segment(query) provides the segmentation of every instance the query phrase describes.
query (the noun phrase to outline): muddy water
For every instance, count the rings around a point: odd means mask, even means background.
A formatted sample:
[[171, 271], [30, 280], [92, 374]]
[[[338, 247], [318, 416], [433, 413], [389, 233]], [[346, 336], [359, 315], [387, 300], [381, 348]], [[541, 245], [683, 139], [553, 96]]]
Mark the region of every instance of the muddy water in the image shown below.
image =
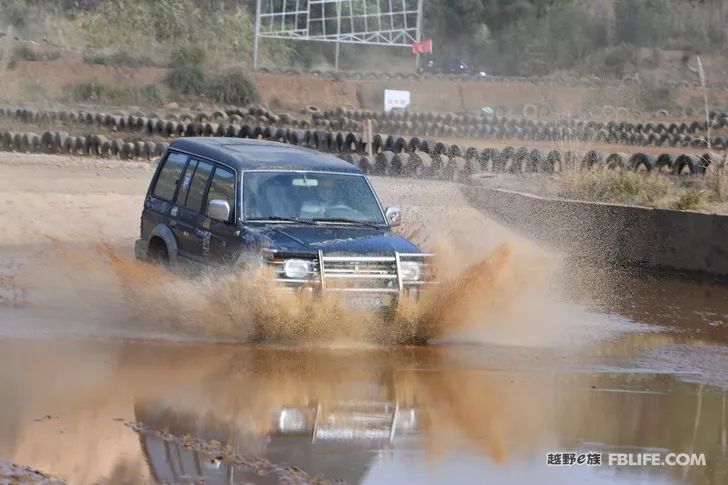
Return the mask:
[[[113, 483], [322, 483], [337, 481], [368, 484], [451, 483], [728, 483], [728, 289], [709, 284], [582, 267], [570, 267], [467, 207], [452, 184], [374, 180], [384, 202], [404, 205], [407, 230], [426, 246], [438, 249], [455, 289], [459, 281], [478, 291], [442, 291], [428, 308], [426, 320], [440, 330], [426, 347], [383, 345], [357, 332], [321, 332], [252, 346], [225, 310], [209, 318], [208, 306], [241, 305], [234, 282], [212, 277], [204, 281], [167, 281], [126, 259], [138, 222], [138, 208], [150, 171], [148, 166], [93, 162], [93, 167], [66, 158], [0, 158], [0, 221], [16, 220], [0, 241], [0, 459], [35, 467], [74, 484]], [[706, 454], [706, 467], [547, 467], [545, 454], [555, 451], [595, 452], [693, 452]], [[323, 327], [341, 324], [339, 317], [306, 314]], [[368, 324], [349, 315], [345, 325]]]

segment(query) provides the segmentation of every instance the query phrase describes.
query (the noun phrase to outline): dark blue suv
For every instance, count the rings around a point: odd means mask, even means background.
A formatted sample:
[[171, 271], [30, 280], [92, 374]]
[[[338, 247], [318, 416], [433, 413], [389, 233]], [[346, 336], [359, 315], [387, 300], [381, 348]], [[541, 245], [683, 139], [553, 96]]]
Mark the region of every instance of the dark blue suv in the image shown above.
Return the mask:
[[180, 138], [172, 143], [159, 164], [148, 190], [141, 219], [141, 238], [136, 242], [135, 252], [138, 259], [169, 265], [229, 267], [232, 271], [268, 264], [281, 289], [292, 291], [343, 291], [352, 305], [370, 308], [389, 307], [397, 303], [401, 294], [419, 295], [420, 289], [431, 281], [430, 255], [422, 253], [416, 245], [390, 230], [400, 223], [400, 210], [395, 207], [383, 209], [364, 173], [343, 160], [307, 149], [279, 143], [232, 138]]

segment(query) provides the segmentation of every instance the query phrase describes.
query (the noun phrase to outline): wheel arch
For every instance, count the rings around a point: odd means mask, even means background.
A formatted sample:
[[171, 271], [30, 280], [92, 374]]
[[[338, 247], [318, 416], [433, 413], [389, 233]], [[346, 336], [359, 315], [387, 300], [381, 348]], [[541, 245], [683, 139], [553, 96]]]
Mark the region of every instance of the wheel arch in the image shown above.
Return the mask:
[[158, 224], [151, 232], [148, 239], [150, 245], [155, 238], [161, 239], [166, 246], [170, 264], [177, 264], [178, 260], [178, 246], [173, 232], [166, 224]]

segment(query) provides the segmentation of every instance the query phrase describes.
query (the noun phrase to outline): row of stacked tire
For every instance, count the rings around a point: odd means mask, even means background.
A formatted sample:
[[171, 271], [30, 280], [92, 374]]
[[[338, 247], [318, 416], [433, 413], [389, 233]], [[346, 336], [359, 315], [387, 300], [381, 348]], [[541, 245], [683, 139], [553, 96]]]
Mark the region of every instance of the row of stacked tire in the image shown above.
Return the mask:
[[93, 134], [84, 136], [75, 136], [63, 131], [46, 131], [40, 134], [32, 132], [16, 132], [0, 129], [0, 151], [10, 151], [26, 153], [64, 154], [106, 157], [112, 157], [131, 160], [140, 158], [148, 160], [162, 155], [169, 143], [141, 139], [135, 140], [126, 140], [119, 138], [109, 138], [104, 135]]
[[139, 112], [129, 113], [123, 112], [109, 113], [80, 110], [58, 110], [54, 111], [33, 109], [29, 108], [0, 106], [0, 118], [11, 118], [24, 123], [41, 124], [55, 122], [84, 124], [107, 128], [113, 130], [146, 130], [151, 133], [155, 132], [160, 133], [163, 129], [162, 123], [176, 122], [187, 123], [196, 122], [201, 123], [212, 122], [238, 124], [259, 124], [283, 127], [300, 127], [305, 128], [313, 126], [313, 122], [308, 119], [298, 119], [286, 113], [278, 114], [260, 105], [245, 106], [209, 112], [203, 111], [189, 111], [177, 113], [170, 112], [159, 115], [155, 113], [146, 114]]
[[[482, 115], [449, 113], [369, 112], [361, 110], [322, 111], [321, 117], [329, 120], [328, 126], [334, 129], [353, 130], [369, 119], [373, 120], [380, 131], [407, 135], [496, 139], [540, 140], [545, 141], [574, 141], [645, 146], [662, 146], [708, 148], [707, 128], [709, 122], [699, 121], [676, 123], [652, 123], [608, 122], [577, 120], [539, 121]], [[710, 121], [711, 130], [710, 147], [717, 150], [728, 150], [728, 136], [719, 131], [728, 128], [728, 116], [715, 116]]]
[[[258, 72], [266, 74], [274, 74], [290, 76], [306, 76], [337, 80], [383, 80], [387, 81], [398, 80], [425, 80], [432, 79], [460, 81], [476, 81], [484, 83], [513, 84], [553, 85], [574, 86], [590, 86], [623, 85], [639, 83], [636, 79], [607, 80], [592, 76], [586, 76], [577, 78], [571, 77], [553, 77], [549, 78], [539, 77], [505, 76], [483, 76], [478, 73], [460, 74], [450, 73], [382, 72], [336, 71], [290, 69], [279, 69], [259, 68]], [[681, 87], [700, 87], [700, 81], [671, 81], [665, 80], [660, 83], [665, 86], [676, 88]], [[715, 89], [728, 89], [728, 83], [722, 82], [711, 82], [711, 87]]]
[[[470, 114], [389, 112], [381, 113], [358, 110], [339, 109], [322, 112], [311, 110], [312, 118], [322, 131], [361, 131], [361, 122], [369, 117], [376, 120], [377, 131], [401, 134], [407, 136], [480, 138], [485, 139], [509, 139], [551, 141], [573, 141], [646, 146], [658, 146], [708, 148], [707, 139], [701, 132], [706, 129], [707, 121], [694, 121], [690, 123], [641, 123], [584, 121], [580, 120], [537, 121]], [[166, 115], [164, 119], [141, 113], [128, 115], [74, 111], [46, 111], [21, 108], [0, 108], [0, 117], [11, 117], [21, 122], [40, 124], [55, 121], [86, 124], [105, 128], [113, 131], [124, 130], [167, 138], [175, 136], [237, 136], [242, 137], [287, 138], [286, 129], [305, 129], [296, 124], [286, 125], [293, 119], [289, 114], [277, 115], [263, 107], [256, 105], [224, 111], [189, 113], [181, 115]], [[715, 131], [728, 127], [728, 116], [724, 113], [712, 113], [711, 126]], [[710, 138], [710, 148], [714, 150], [728, 150], [728, 136], [717, 135]], [[321, 119], [329, 120], [327, 124], [319, 123]], [[251, 123], [239, 123], [245, 118]]]
[[[380, 175], [406, 175], [450, 178], [482, 172], [541, 173], [553, 173], [572, 167], [592, 168], [596, 166], [619, 169], [668, 171], [677, 174], [702, 174], [711, 165], [725, 165], [725, 156], [709, 152], [701, 156], [664, 154], [657, 157], [642, 153], [629, 154], [619, 153], [603, 154], [597, 151], [589, 151], [581, 160], [574, 152], [508, 147], [499, 150], [494, 148], [479, 149], [417, 138], [410, 138], [376, 135], [373, 140], [371, 157], [367, 155], [369, 146], [355, 133], [291, 130], [250, 127], [246, 126], [236, 133], [224, 133], [220, 136], [233, 136], [274, 140], [336, 154], [341, 158], [355, 164], [368, 173]], [[73, 136], [61, 131], [47, 131], [39, 135], [31, 132], [19, 133], [0, 129], [0, 150], [36, 153], [55, 153], [133, 159], [140, 158], [149, 159], [160, 156], [167, 147], [167, 143], [141, 139], [132, 141], [98, 135]]]
[[580, 158], [577, 154], [567, 151], [506, 147], [501, 150], [490, 148], [479, 150], [470, 147], [463, 152], [453, 144], [445, 153], [429, 153], [421, 151], [395, 153], [391, 151], [383, 151], [373, 156], [358, 156], [354, 154], [341, 154], [339, 157], [355, 164], [367, 173], [378, 175], [402, 175], [429, 176], [452, 179], [462, 176], [470, 176], [481, 172], [504, 173], [536, 173], [551, 174], [571, 168], [591, 169], [602, 168], [641, 171], [656, 171], [678, 175], [702, 175], [711, 166], [725, 166], [725, 156], [712, 153], [707, 153], [699, 156], [685, 154], [679, 155], [663, 154], [657, 157], [643, 153], [626, 154], [622, 153], [605, 154], [594, 150], [590, 151]]

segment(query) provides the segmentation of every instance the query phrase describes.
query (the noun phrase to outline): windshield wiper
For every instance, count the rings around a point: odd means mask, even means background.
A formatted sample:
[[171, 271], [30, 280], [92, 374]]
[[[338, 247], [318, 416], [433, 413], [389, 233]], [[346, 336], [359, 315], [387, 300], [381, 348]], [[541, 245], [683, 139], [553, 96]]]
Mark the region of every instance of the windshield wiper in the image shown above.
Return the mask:
[[315, 220], [292, 217], [270, 216], [266, 217], [247, 219], [247, 221], [252, 222], [257, 222], [274, 221], [299, 223], [309, 225], [319, 225]]
[[342, 218], [314, 218], [313, 221], [317, 223], [345, 223], [365, 226], [377, 229], [381, 229], [383, 226], [373, 223], [354, 219]]

